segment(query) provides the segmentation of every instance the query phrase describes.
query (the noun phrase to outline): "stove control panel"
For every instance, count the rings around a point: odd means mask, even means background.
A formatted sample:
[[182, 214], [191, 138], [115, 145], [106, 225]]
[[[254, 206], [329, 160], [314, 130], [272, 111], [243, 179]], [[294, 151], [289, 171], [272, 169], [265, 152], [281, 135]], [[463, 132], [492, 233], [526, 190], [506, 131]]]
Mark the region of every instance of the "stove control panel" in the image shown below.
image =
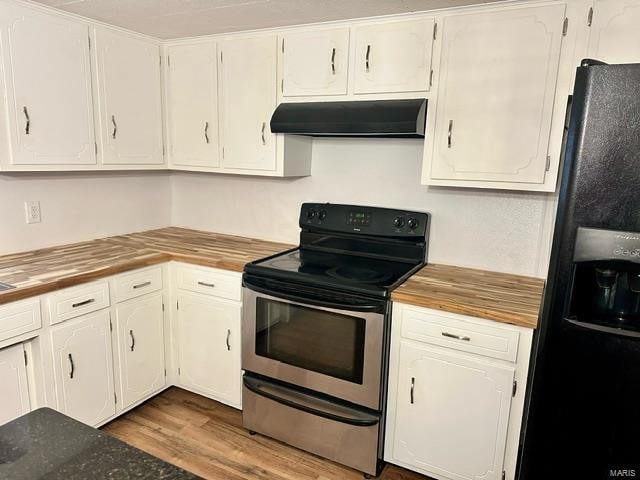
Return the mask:
[[331, 232], [337, 232], [361, 234], [380, 236], [391, 236], [414, 237], [424, 236], [428, 233], [429, 223], [429, 214], [424, 212], [416, 212], [374, 207], [334, 204], [304, 203], [301, 208], [300, 219], [300, 227], [304, 229], [325, 230]]

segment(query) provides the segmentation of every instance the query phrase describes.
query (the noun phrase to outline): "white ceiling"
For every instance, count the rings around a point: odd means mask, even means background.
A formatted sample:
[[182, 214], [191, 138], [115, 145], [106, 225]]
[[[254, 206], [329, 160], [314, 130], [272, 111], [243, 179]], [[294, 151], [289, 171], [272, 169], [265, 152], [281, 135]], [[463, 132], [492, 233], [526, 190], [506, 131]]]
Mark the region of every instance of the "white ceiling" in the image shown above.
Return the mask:
[[493, 2], [499, 0], [34, 0], [40, 3], [48, 5], [70, 12], [160, 38], [167, 39], [272, 27], [278, 27], [310, 23], [417, 11], [454, 6]]

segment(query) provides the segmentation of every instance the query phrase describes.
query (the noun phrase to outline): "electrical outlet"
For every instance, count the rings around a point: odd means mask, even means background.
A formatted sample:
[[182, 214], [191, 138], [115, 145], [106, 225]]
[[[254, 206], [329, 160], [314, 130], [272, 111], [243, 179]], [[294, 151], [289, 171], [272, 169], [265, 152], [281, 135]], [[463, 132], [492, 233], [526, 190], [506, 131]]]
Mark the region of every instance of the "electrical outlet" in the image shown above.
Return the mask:
[[39, 201], [25, 201], [26, 221], [27, 224], [40, 223], [41, 221], [41, 216], [40, 205]]

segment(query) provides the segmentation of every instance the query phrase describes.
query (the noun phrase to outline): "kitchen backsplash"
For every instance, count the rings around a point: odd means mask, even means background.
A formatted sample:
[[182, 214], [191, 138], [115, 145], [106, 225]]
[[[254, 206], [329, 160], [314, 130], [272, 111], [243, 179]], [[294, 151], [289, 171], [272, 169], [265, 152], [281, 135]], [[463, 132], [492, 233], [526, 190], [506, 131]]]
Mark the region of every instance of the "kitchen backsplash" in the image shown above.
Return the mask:
[[[297, 243], [299, 231], [297, 220], [300, 204], [305, 201], [326, 201], [422, 210], [433, 213], [429, 258], [430, 262], [452, 264], [543, 277], [546, 271], [556, 195], [529, 193], [426, 187], [419, 183], [422, 153], [421, 141], [384, 139], [314, 139], [312, 176], [298, 179], [281, 179], [189, 173], [61, 173], [0, 176], [0, 254], [173, 225], [293, 243]], [[24, 203], [27, 199], [41, 201], [42, 223], [26, 225]]]
[[299, 231], [297, 220], [301, 203], [305, 201], [326, 201], [402, 208], [429, 211], [433, 214], [429, 261], [544, 277], [546, 273], [556, 195], [548, 194], [429, 187], [420, 185], [422, 146], [420, 141], [388, 139], [314, 139], [311, 177], [296, 179], [272, 179], [240, 176], [181, 173], [172, 173], [172, 225], [181, 226], [293, 243], [297, 243]]

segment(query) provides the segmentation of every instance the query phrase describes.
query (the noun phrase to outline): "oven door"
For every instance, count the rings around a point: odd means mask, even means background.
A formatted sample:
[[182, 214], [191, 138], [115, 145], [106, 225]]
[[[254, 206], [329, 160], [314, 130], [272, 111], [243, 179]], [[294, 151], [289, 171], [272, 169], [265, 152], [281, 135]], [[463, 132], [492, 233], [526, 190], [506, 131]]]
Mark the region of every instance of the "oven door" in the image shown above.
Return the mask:
[[245, 278], [243, 291], [242, 368], [248, 371], [321, 393], [376, 410], [380, 410], [380, 392], [382, 369], [386, 302], [382, 300], [370, 300], [348, 295], [328, 295], [320, 289], [288, 290], [268, 288], [263, 283]]

